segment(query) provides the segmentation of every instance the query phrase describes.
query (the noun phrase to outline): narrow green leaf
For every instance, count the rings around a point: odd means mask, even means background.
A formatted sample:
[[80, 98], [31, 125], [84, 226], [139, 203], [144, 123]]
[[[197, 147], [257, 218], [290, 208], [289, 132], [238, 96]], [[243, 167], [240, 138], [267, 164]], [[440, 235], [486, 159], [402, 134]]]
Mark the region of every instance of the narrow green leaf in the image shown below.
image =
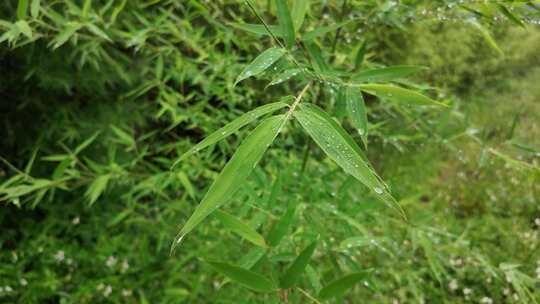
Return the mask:
[[349, 20], [341, 22], [328, 26], [320, 27], [303, 35], [302, 37], [302, 41], [305, 42], [310, 41], [329, 32], [333, 32], [343, 26], [346, 25], [352, 21], [353, 20]]
[[525, 25], [521, 19], [513, 13], [505, 6], [501, 4], [497, 3], [496, 5], [497, 5], [498, 10], [510, 20], [516, 24], [524, 28], [525, 28]]
[[277, 135], [284, 122], [284, 115], [270, 117], [261, 122], [242, 143], [238, 148], [232, 157], [212, 184], [204, 197], [191, 216], [181, 230], [178, 235], [172, 249], [179, 243], [185, 235], [191, 231], [202, 221], [209, 215], [218, 208], [229, 201], [234, 194], [241, 186], [244, 181], [250, 174]]
[[351, 175], [361, 182], [376, 194], [376, 197], [390, 206], [397, 209], [403, 214], [401, 210], [397, 207], [397, 203], [388, 191], [388, 189], [368, 163], [367, 159], [358, 146], [347, 132], [334, 120], [325, 112], [316, 106], [311, 104], [300, 104], [298, 109], [293, 114], [305, 130], [329, 157], [333, 160], [347, 173]]
[[288, 69], [277, 75], [268, 85], [268, 86], [272, 86], [286, 81], [293, 77], [302, 72], [302, 69], [296, 68], [292, 68], [294, 69]]
[[323, 287], [319, 293], [319, 297], [323, 299], [327, 299], [333, 297], [342, 295], [348, 290], [358, 283], [362, 281], [366, 278], [367, 274], [365, 273], [355, 273], [353, 274], [347, 275], [330, 283], [327, 286]]
[[191, 155], [223, 139], [237, 131], [244, 126], [252, 122], [262, 116], [273, 112], [279, 109], [286, 107], [286, 103], [280, 101], [261, 106], [240, 116], [223, 127], [212, 133], [203, 140], [191, 148], [186, 152], [173, 164], [172, 168], [174, 168], [177, 164]]
[[309, 4], [309, 0], [294, 0], [291, 15], [293, 21], [294, 27], [296, 32], [298, 32], [302, 25], [304, 21], [306, 13], [308, 9]]
[[260, 247], [253, 247], [250, 251], [239, 260], [239, 266], [246, 269], [251, 269], [266, 253], [266, 248]]
[[89, 14], [91, 7], [92, 0], [85, 0], [83, 5], [82, 14], [81, 14], [83, 19], [86, 19], [89, 15]]
[[299, 278], [304, 271], [310, 260], [314, 252], [317, 245], [317, 240], [303, 250], [295, 260], [289, 267], [282, 276], [280, 281], [281, 285], [281, 288], [292, 288], [296, 283]]
[[267, 239], [269, 245], [273, 247], [277, 246], [280, 242], [282, 238], [286, 235], [289, 228], [293, 222], [296, 210], [296, 205], [290, 203], [285, 213], [276, 224], [269, 233]]
[[[270, 34], [267, 30], [264, 25], [257, 24], [237, 23], [228, 23], [232, 26], [236, 28], [247, 32], [250, 33], [258, 35], [270, 35]], [[283, 32], [281, 28], [281, 27], [274, 25], [268, 25], [268, 27], [272, 33], [273, 34], [277, 37], [281, 37], [283, 36]]]
[[218, 262], [208, 262], [214, 269], [231, 279], [246, 287], [255, 291], [264, 292], [271, 292], [275, 290], [275, 286], [272, 281], [257, 273], [247, 270], [243, 268], [224, 263]]
[[355, 69], [359, 69], [362, 65], [364, 61], [365, 56], [367, 51], [367, 41], [364, 41], [360, 47], [359, 47], [355, 57]]
[[491, 48], [495, 51], [502, 57], [505, 53], [501, 50], [496, 42], [488, 31], [488, 30], [483, 27], [483, 26], [476, 22], [471, 22], [472, 24], [478, 31]]
[[16, 14], [17, 14], [17, 18], [18, 20], [22, 20], [26, 18], [28, 7], [28, 0], [19, 0], [18, 2]]
[[90, 185], [85, 194], [88, 199], [90, 205], [91, 205], [96, 201], [106, 188], [107, 184], [111, 177], [110, 173], [104, 175], [98, 176]]
[[351, 79], [355, 82], [383, 82], [390, 81], [395, 79], [402, 78], [426, 68], [418, 66], [393, 66], [389, 67], [374, 69], [364, 70], [352, 76]]
[[318, 74], [323, 73], [328, 70], [328, 68], [325, 60], [319, 47], [316, 43], [310, 43], [312, 42], [308, 43], [304, 43], [304, 45], [308, 53], [312, 60], [312, 65], [314, 69]]
[[31, 15], [33, 18], [37, 18], [39, 14], [40, 6], [40, 0], [32, 0], [31, 5], [31, 10], [30, 8]]
[[416, 105], [433, 105], [448, 106], [443, 104], [417, 92], [391, 85], [377, 84], [364, 84], [359, 86], [362, 90], [369, 93], [377, 96], [383, 98], [402, 103], [409, 105], [413, 104]]
[[353, 126], [357, 129], [363, 140], [367, 147], [368, 124], [366, 108], [364, 100], [362, 93], [359, 89], [352, 87], [346, 87], [346, 95], [347, 113], [351, 120]]
[[82, 26], [81, 24], [74, 22], [69, 22], [67, 23], [66, 23], [65, 27], [51, 42], [53, 49], [56, 49], [61, 46], [69, 40]]
[[111, 41], [112, 41], [108, 35], [102, 30], [98, 27], [93, 24], [89, 23], [87, 25], [86, 23], [86, 28], [91, 32], [97, 36], [104, 39], [104, 40]]
[[237, 78], [234, 85], [245, 79], [259, 74], [263, 72], [285, 54], [285, 49], [277, 47], [273, 47], [266, 50], [257, 57], [255, 58], [253, 62], [248, 65], [240, 74]]
[[287, 0], [276, 0], [277, 12], [278, 21], [281, 28], [286, 45], [291, 49], [295, 44], [295, 30], [291, 15], [289, 9]]
[[235, 233], [249, 241], [254, 244], [261, 247], [267, 247], [264, 238], [256, 231], [251, 227], [244, 223], [242, 221], [228, 213], [218, 210], [217, 210], [215, 215], [222, 223], [222, 224]]
[[91, 144], [97, 137], [101, 132], [102, 131], [96, 131], [96, 132], [82, 143], [75, 148], [73, 154], [76, 155], [78, 154]]

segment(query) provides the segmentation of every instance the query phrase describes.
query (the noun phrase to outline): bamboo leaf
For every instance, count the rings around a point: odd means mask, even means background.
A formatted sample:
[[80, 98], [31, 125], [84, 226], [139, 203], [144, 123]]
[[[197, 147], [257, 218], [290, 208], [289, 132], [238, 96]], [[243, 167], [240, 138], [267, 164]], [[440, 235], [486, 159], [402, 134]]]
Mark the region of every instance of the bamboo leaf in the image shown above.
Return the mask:
[[254, 244], [261, 247], [267, 247], [264, 239], [259, 233], [249, 226], [237, 218], [227, 213], [220, 210], [216, 211], [216, 216], [222, 223], [225, 226], [231, 230], [235, 233], [249, 241]]
[[292, 68], [294, 69], [288, 69], [282, 72], [275, 77], [268, 85], [268, 86], [272, 86], [286, 81], [293, 77], [302, 72], [302, 69], [296, 68]]
[[310, 41], [329, 32], [333, 32], [341, 27], [346, 25], [352, 21], [353, 20], [349, 20], [341, 22], [328, 26], [320, 27], [303, 35], [302, 37], [302, 41], [305, 42]]
[[304, 45], [308, 53], [312, 60], [312, 65], [314, 69], [318, 74], [323, 73], [328, 70], [328, 68], [326, 62], [318, 45], [314, 43], [308, 42], [310, 43], [304, 43]]
[[15, 23], [15, 24], [22, 34], [24, 34], [27, 38], [32, 39], [32, 30], [26, 21], [22, 20], [20, 20]]
[[172, 249], [179, 243], [185, 235], [191, 231], [202, 221], [209, 215], [218, 208], [229, 201], [234, 194], [241, 186], [243, 182], [250, 174], [277, 135], [284, 122], [284, 115], [270, 117], [261, 122], [242, 143], [238, 148], [232, 157], [212, 184], [204, 197], [191, 216], [181, 230], [178, 235]]
[[287, 0], [276, 0], [277, 14], [278, 19], [283, 35], [286, 45], [291, 49], [295, 44], [295, 30], [291, 15], [289, 9]]
[[358, 283], [366, 278], [367, 274], [365, 273], [355, 273], [343, 277], [332, 282], [327, 285], [328, 286], [323, 287], [319, 293], [319, 297], [323, 299], [327, 299], [333, 297], [342, 295], [348, 290]]
[[246, 287], [255, 291], [264, 292], [271, 292], [275, 290], [275, 286], [272, 281], [257, 273], [247, 270], [243, 268], [224, 263], [218, 262], [208, 262], [215, 270], [221, 273], [231, 279]]
[[525, 25], [521, 19], [513, 13], [505, 6], [501, 4], [497, 3], [496, 5], [498, 9], [503, 15], [516, 24], [524, 28], [525, 28]]
[[364, 41], [360, 47], [359, 47], [355, 57], [355, 69], [357, 69], [361, 67], [364, 61], [365, 56], [367, 51], [367, 41]]
[[416, 105], [433, 105], [448, 106], [446, 105], [414, 91], [391, 85], [377, 84], [362, 84], [364, 85], [359, 85], [360, 89], [373, 95], [409, 105], [413, 104]]
[[261, 106], [242, 115], [211, 134], [203, 140], [191, 148], [186, 152], [173, 164], [172, 169], [180, 162], [191, 155], [227, 137], [258, 118], [265, 115], [287, 106], [286, 103], [280, 101]]
[[300, 104], [298, 109], [293, 114], [305, 130], [329, 157], [333, 160], [347, 173], [351, 175], [361, 182], [376, 194], [377, 198], [392, 207], [396, 208], [403, 214], [395, 201], [388, 191], [387, 187], [380, 179], [368, 163], [367, 159], [358, 146], [351, 137], [342, 127], [325, 112], [316, 106], [309, 104]]
[[402, 78], [426, 68], [418, 66], [393, 66], [389, 67], [374, 69], [364, 70], [358, 73], [351, 77], [351, 80], [355, 82], [383, 82], [390, 81], [395, 79]]
[[92, 205], [96, 201], [106, 188], [109, 180], [110, 180], [111, 176], [110, 174], [106, 174], [104, 175], [98, 176], [90, 185], [85, 194], [88, 199], [90, 205]]
[[51, 42], [53, 49], [56, 49], [61, 46], [69, 40], [82, 26], [81, 24], [74, 22], [67, 22], [65, 27]]
[[40, 0], [32, 0], [31, 5], [31, 10], [30, 8], [31, 15], [33, 18], [37, 18], [39, 14], [40, 6]]
[[[232, 26], [236, 28], [253, 34], [260, 35], [270, 35], [270, 34], [267, 30], [264, 25], [257, 24], [239, 23], [228, 23]], [[273, 34], [277, 37], [281, 37], [283, 36], [283, 32], [281, 28], [281, 27], [274, 25], [268, 25], [268, 27]]]
[[472, 24], [478, 31], [491, 48], [495, 51], [501, 56], [505, 53], [501, 50], [496, 42], [486, 28], [483, 27], [483, 26], [476, 22], [471, 22]]
[[294, 0], [291, 15], [293, 21], [294, 27], [296, 32], [298, 32], [302, 25], [304, 21], [305, 17], [309, 4], [309, 0]]
[[91, 7], [92, 0], [85, 0], [83, 6], [82, 13], [81, 15], [83, 19], [86, 19], [88, 17]]
[[285, 49], [277, 47], [273, 47], [266, 50], [257, 57], [255, 58], [253, 62], [248, 65], [240, 74], [237, 78], [234, 84], [235, 85], [241, 81], [252, 76], [258, 75], [263, 72], [275, 62], [279, 59], [285, 54]]
[[361, 91], [353, 87], [347, 87], [345, 92], [348, 116], [350, 117], [352, 124], [357, 129], [363, 140], [365, 145], [367, 146], [368, 125], [367, 114], [364, 99]]
[[296, 206], [294, 204], [290, 203], [285, 213], [276, 224], [269, 233], [267, 239], [270, 246], [274, 247], [278, 245], [281, 240], [286, 234], [293, 221], [296, 210]]
[[27, 15], [28, 5], [28, 0], [19, 0], [18, 2], [16, 14], [17, 15], [17, 19], [20, 20], [25, 19]]
[[295, 260], [289, 267], [282, 276], [280, 281], [281, 283], [281, 288], [290, 288], [294, 286], [301, 275], [304, 271], [310, 260], [314, 252], [318, 242], [315, 241], [303, 250]]

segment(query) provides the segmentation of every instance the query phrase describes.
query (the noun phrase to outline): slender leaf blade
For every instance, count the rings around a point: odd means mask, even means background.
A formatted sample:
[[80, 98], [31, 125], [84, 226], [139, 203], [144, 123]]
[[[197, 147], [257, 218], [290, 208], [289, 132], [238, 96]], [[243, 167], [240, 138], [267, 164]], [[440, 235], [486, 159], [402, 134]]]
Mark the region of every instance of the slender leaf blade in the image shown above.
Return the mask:
[[[264, 25], [257, 24], [239, 23], [228, 23], [232, 26], [240, 30], [257, 35], [269, 35], [270, 37], [270, 34]], [[283, 32], [281, 28], [281, 27], [274, 25], [268, 25], [268, 27], [272, 33], [273, 34], [277, 37], [281, 37], [283, 36]]]
[[287, 106], [287, 104], [279, 100], [278, 102], [270, 103], [256, 108], [242, 115], [211, 134], [186, 152], [173, 164], [172, 169], [180, 162], [191, 155], [211, 145], [216, 143], [234, 133], [246, 125], [252, 122], [262, 116], [271, 113]]
[[296, 68], [292, 68], [294, 69], [288, 69], [282, 72], [275, 77], [274, 78], [268, 85], [269, 86], [277, 85], [278, 84], [286, 81], [302, 72], [302, 69]]
[[289, 9], [287, 0], [276, 0], [277, 14], [278, 19], [283, 35], [286, 45], [290, 48], [295, 45], [295, 30], [292, 18]]
[[305, 19], [305, 16], [307, 12], [309, 4], [309, 0], [294, 0], [291, 15], [293, 21], [294, 27], [296, 32], [298, 32], [302, 25]]
[[19, 20], [25, 19], [27, 15], [28, 5], [28, 0], [19, 0], [18, 3], [16, 13], [18, 21]]
[[261, 275], [255, 272], [236, 266], [225, 263], [217, 262], [208, 262], [215, 270], [221, 273], [226, 276], [230, 279], [252, 290], [260, 292], [271, 292], [276, 289], [274, 283], [268, 279]]
[[409, 66], [406, 65], [402, 66], [394, 66], [382, 68], [363, 70], [351, 77], [352, 82], [383, 82], [390, 81], [395, 79], [402, 78], [422, 70], [426, 68], [419, 66]]
[[340, 28], [341, 27], [346, 25], [352, 21], [353, 20], [349, 20], [341, 22], [328, 26], [320, 27], [303, 35], [302, 38], [302, 42], [306, 42], [310, 41], [327, 33], [332, 32]]
[[238, 148], [232, 157], [212, 184], [202, 200], [186, 223], [182, 228], [177, 237], [172, 249], [182, 240], [185, 235], [191, 231], [210, 214], [218, 208], [229, 201], [234, 194], [241, 186], [243, 182], [250, 174], [265, 152], [277, 135], [284, 122], [284, 115], [270, 117], [261, 122], [242, 143]]
[[261, 247], [266, 247], [266, 243], [263, 237], [256, 231], [251, 227], [246, 224], [237, 218], [230, 214], [219, 210], [217, 210], [215, 215], [221, 222], [225, 226], [240, 236], [254, 244]]
[[285, 272], [281, 278], [280, 282], [282, 288], [290, 288], [294, 286], [301, 275], [304, 271], [310, 260], [315, 250], [317, 245], [317, 240], [305, 248], [294, 261]]
[[266, 50], [257, 57], [255, 58], [253, 62], [248, 65], [240, 74], [237, 78], [234, 85], [245, 79], [259, 74], [263, 72], [285, 54], [285, 49], [277, 47], [273, 47]]
[[361, 90], [379, 97], [402, 103], [409, 105], [411, 104], [418, 105], [433, 105], [448, 106], [446, 105], [414, 91], [391, 85], [379, 84], [364, 84], [359, 86]]
[[346, 94], [347, 113], [351, 120], [353, 126], [357, 129], [363, 140], [365, 145], [367, 142], [368, 128], [368, 124], [366, 108], [362, 92], [358, 89], [350, 86], [346, 88]]
[[86, 195], [88, 199], [90, 205], [91, 205], [96, 202], [100, 195], [104, 192], [111, 177], [110, 173], [105, 175], [101, 175], [99, 176], [91, 183], [86, 192]]
[[362, 281], [367, 277], [367, 273], [353, 273], [355, 274], [350, 274], [343, 277], [334, 281], [323, 287], [319, 293], [319, 297], [323, 299], [327, 299], [333, 297], [342, 295], [348, 290], [358, 283]]

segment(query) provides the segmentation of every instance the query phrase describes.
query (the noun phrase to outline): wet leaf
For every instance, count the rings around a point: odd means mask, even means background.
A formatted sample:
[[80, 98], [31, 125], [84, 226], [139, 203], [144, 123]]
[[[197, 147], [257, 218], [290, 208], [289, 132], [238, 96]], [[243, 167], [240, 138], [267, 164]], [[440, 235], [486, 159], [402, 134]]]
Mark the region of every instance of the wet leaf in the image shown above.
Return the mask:
[[377, 96], [383, 98], [408, 105], [431, 105], [448, 106], [446, 105], [414, 91], [391, 85], [377, 84], [364, 84], [358, 86], [364, 91]]
[[295, 30], [293, 22], [288, 5], [288, 0], [276, 0], [277, 14], [278, 19], [285, 42], [288, 47], [291, 48], [295, 45]]
[[277, 75], [268, 85], [269, 86], [275, 85], [283, 82], [288, 80], [293, 77], [302, 72], [302, 69], [296, 68], [292, 69], [288, 69]]
[[226, 276], [230, 279], [246, 287], [255, 291], [264, 292], [271, 292], [275, 290], [275, 286], [272, 281], [259, 274], [245, 269], [240, 267], [224, 263], [218, 262], [208, 262], [214, 269]]
[[346, 25], [352, 21], [348, 20], [329, 26], [320, 27], [312, 31], [307, 33], [302, 36], [302, 41], [306, 42], [312, 40], [329, 32], [333, 32], [343, 26]]
[[255, 58], [253, 62], [248, 65], [240, 74], [237, 78], [234, 85], [245, 79], [259, 74], [263, 72], [275, 62], [279, 59], [285, 54], [285, 50], [281, 48], [277, 47], [273, 47], [266, 50], [257, 57]]
[[393, 66], [391, 67], [380, 68], [374, 69], [364, 70], [357, 73], [350, 78], [354, 82], [384, 82], [402, 78], [422, 70], [426, 68], [419, 66]]
[[352, 87], [346, 87], [345, 92], [347, 108], [348, 115], [351, 120], [353, 126], [357, 129], [360, 134], [365, 145], [367, 146], [368, 125], [367, 114], [364, 99], [362, 93], [359, 89]]
[[294, 261], [288, 268], [282, 276], [280, 281], [281, 285], [281, 288], [290, 288], [294, 286], [299, 278], [305, 270], [305, 269], [309, 262], [317, 246], [317, 242], [315, 241], [304, 249]]
[[367, 277], [367, 273], [355, 273], [343, 277], [332, 282], [326, 286], [322, 288], [319, 293], [319, 297], [323, 299], [327, 299], [332, 297], [339, 296], [343, 295], [346, 291], [350, 289], [355, 285], [362, 281]]
[[261, 247], [267, 247], [264, 238], [256, 231], [251, 227], [244, 223], [242, 221], [228, 213], [217, 210], [215, 216], [219, 219], [222, 224], [235, 233], [254, 244]]

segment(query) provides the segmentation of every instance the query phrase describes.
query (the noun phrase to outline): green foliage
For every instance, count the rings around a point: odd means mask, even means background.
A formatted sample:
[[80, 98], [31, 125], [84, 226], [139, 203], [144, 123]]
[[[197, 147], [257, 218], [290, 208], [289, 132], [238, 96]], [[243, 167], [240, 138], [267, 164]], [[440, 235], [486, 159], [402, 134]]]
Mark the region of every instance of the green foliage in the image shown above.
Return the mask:
[[236, 1], [11, 0], [0, 3], [0, 64], [4, 72], [0, 77], [0, 157], [0, 302], [43, 303], [239, 303], [354, 303], [359, 299], [376, 303], [471, 302], [486, 303], [539, 302], [536, 270], [539, 168], [538, 87], [538, 54], [537, 4], [516, 1], [463, 3], [459, 1]]

